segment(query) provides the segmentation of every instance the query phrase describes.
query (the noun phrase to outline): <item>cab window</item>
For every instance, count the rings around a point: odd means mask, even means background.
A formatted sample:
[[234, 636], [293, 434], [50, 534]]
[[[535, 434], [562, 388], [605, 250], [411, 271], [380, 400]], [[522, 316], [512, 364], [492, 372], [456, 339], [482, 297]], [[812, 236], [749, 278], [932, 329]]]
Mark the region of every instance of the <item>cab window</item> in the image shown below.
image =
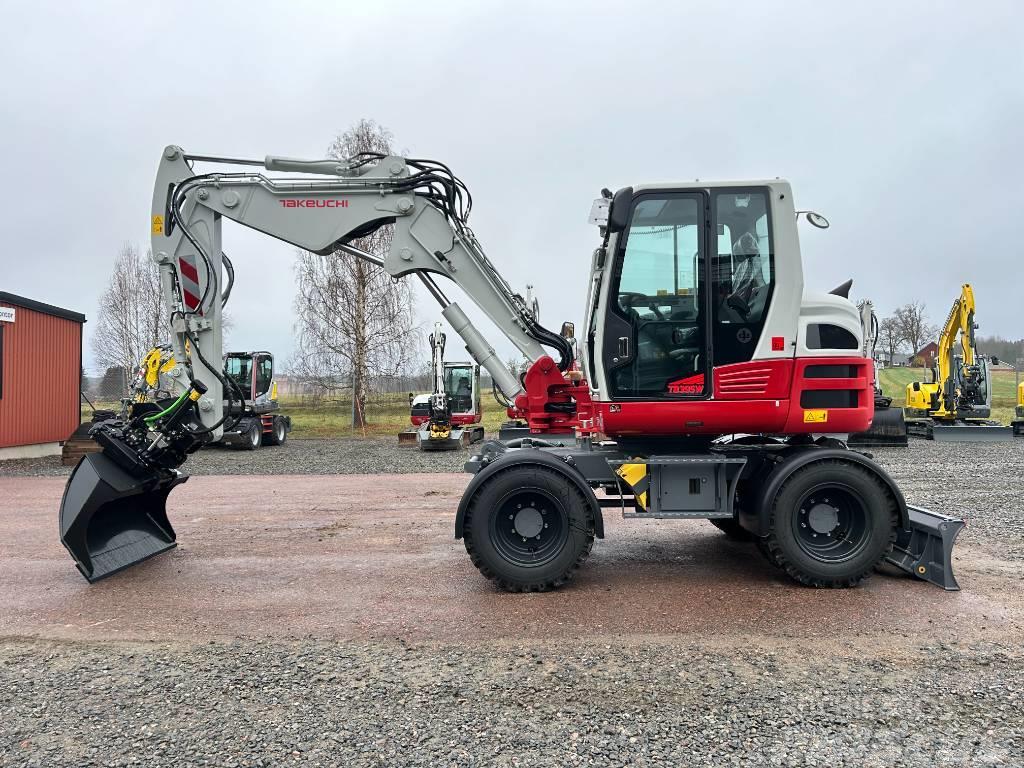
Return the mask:
[[704, 196], [698, 193], [652, 193], [643, 195], [634, 201], [629, 224], [619, 262], [614, 304], [606, 327], [605, 360], [613, 396], [655, 399], [704, 396], [706, 355], [703, 285]]
[[713, 191], [712, 200], [713, 227], [716, 233], [717, 251], [712, 257], [712, 279], [713, 343], [716, 366], [751, 360], [762, 332], [774, 285], [774, 257], [768, 194], [764, 189]]

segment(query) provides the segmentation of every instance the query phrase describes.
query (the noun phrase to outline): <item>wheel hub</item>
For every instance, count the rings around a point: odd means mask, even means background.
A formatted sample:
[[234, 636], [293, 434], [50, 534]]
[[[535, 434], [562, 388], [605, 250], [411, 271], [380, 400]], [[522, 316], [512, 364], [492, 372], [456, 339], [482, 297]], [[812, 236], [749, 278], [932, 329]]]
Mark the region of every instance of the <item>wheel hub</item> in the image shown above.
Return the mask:
[[838, 510], [830, 504], [822, 503], [817, 503], [809, 510], [808, 517], [808, 523], [812, 530], [817, 533], [822, 534], [828, 533], [834, 530], [838, 524]]
[[544, 527], [543, 517], [540, 511], [535, 507], [531, 505], [523, 508], [516, 513], [514, 520], [514, 527], [517, 534], [524, 538], [529, 539], [538, 536]]

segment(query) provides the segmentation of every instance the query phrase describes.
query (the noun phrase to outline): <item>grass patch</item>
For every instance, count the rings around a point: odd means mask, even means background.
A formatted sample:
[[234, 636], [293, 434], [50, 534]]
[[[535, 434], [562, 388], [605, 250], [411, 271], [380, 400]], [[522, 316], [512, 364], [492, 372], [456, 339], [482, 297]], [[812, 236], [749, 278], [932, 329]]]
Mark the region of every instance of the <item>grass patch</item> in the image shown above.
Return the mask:
[[[893, 405], [905, 406], [907, 386], [918, 381], [929, 381], [931, 375], [929, 369], [905, 367], [907, 368], [887, 368], [880, 372], [880, 382], [884, 395], [893, 399]], [[993, 371], [992, 418], [1007, 425], [1013, 417], [1016, 404], [1016, 375], [1014, 371]]]

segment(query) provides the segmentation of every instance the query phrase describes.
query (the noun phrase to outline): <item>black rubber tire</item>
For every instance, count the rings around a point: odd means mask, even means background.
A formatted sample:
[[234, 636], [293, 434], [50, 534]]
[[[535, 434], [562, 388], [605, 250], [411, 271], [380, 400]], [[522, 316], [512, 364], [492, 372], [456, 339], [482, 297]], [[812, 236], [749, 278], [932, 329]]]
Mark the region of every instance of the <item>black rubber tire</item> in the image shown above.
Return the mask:
[[771, 565], [779, 569], [783, 568], [782, 563], [771, 550], [767, 543], [767, 538], [761, 537], [755, 537], [755, 543], [759, 551]]
[[[792, 578], [804, 585], [821, 588], [840, 588], [856, 586], [868, 577], [892, 549], [898, 529], [898, 509], [880, 478], [863, 465], [838, 459], [829, 459], [807, 465], [797, 470], [782, 484], [772, 504], [768, 536], [763, 539], [769, 561], [774, 562]], [[858, 537], [860, 546], [843, 561], [830, 561], [814, 557], [800, 544], [794, 531], [801, 505], [810, 493], [828, 492], [830, 488], [849, 495], [859, 503], [866, 530]]]
[[262, 443], [262, 425], [258, 422], [254, 422], [243, 436], [243, 440], [239, 445], [239, 449], [251, 451], [259, 448]]
[[730, 540], [742, 542], [750, 541], [755, 538], [750, 532], [740, 526], [739, 522], [734, 518], [709, 518], [708, 521], [714, 526], [724, 533]]
[[[595, 536], [595, 515], [579, 488], [557, 470], [537, 465], [521, 465], [509, 468], [493, 476], [476, 491], [468, 506], [464, 523], [463, 538], [467, 553], [480, 572], [505, 592], [541, 592], [560, 587], [569, 582], [590, 554]], [[564, 540], [547, 561], [539, 565], [523, 565], [512, 561], [498, 550], [492, 537], [492, 528], [498, 524], [497, 518], [503, 505], [513, 503], [517, 494], [539, 493], [551, 500], [554, 514], [559, 515], [565, 531]]]
[[272, 428], [270, 433], [264, 434], [263, 441], [264, 445], [277, 446], [283, 445], [287, 439], [287, 427], [283, 419], [278, 416], [274, 416], [272, 420]]

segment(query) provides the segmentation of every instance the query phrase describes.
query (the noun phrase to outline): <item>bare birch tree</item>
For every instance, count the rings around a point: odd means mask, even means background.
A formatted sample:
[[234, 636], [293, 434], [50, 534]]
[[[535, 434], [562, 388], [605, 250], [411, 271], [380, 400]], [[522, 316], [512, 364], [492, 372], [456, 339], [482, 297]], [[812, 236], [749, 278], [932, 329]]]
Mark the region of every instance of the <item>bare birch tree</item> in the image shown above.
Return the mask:
[[904, 342], [897, 319], [893, 316], [882, 319], [879, 324], [878, 337], [878, 342], [888, 354], [888, 359], [889, 365], [894, 364], [897, 351]]
[[[295, 301], [297, 349], [293, 364], [293, 372], [305, 378], [322, 391], [333, 389], [350, 382], [353, 395], [353, 427], [364, 427], [366, 401], [374, 378], [398, 375], [416, 358], [415, 343], [418, 337], [414, 309], [414, 296], [407, 282], [394, 280], [380, 268], [344, 253], [322, 255], [300, 250], [296, 264], [297, 294]], [[374, 121], [363, 119], [337, 137], [328, 148], [329, 156], [340, 160], [365, 151], [391, 153], [392, 134]], [[355, 247], [383, 258], [388, 254], [393, 234], [391, 227], [385, 227], [352, 243]]]
[[937, 338], [938, 328], [929, 322], [926, 312], [926, 308], [924, 302], [909, 302], [895, 311], [894, 315], [899, 335], [911, 346], [911, 354], [916, 356], [921, 349], [928, 340]]
[[96, 324], [92, 332], [91, 345], [97, 363], [107, 367], [119, 367], [128, 373], [137, 368], [142, 357], [153, 345], [166, 340], [168, 334], [166, 313], [162, 305], [158, 269], [148, 255], [143, 256], [134, 244], [125, 242], [115, 258], [113, 271], [100, 301]]

